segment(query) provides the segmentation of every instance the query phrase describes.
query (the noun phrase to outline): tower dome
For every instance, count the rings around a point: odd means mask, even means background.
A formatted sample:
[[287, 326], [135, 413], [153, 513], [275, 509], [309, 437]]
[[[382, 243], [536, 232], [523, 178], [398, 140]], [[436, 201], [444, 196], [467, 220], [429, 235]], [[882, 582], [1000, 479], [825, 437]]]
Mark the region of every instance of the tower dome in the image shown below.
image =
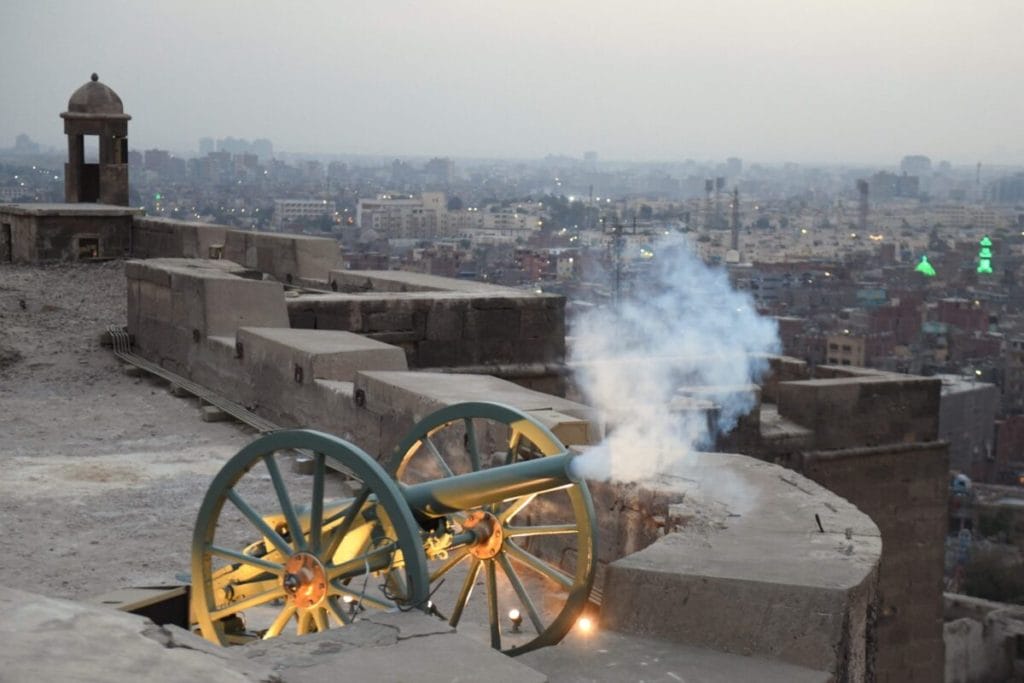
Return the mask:
[[93, 73], [90, 81], [78, 88], [70, 97], [67, 110], [69, 113], [119, 115], [124, 115], [123, 105], [119, 96], [109, 87], [98, 80], [98, 75]]

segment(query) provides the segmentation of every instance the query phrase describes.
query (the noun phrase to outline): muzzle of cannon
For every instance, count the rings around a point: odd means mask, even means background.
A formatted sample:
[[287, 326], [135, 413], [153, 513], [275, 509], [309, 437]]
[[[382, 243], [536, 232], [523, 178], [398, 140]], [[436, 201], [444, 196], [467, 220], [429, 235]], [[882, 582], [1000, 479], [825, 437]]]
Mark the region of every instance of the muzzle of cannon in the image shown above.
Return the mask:
[[[208, 640], [224, 645], [277, 636], [289, 630], [302, 635], [354, 623], [367, 610], [426, 611], [512, 655], [558, 642], [571, 629], [587, 605], [593, 582], [596, 544], [593, 507], [586, 484], [570, 473], [571, 454], [543, 424], [514, 408], [494, 403], [463, 403], [440, 410], [418, 423], [398, 445], [389, 463], [383, 466], [358, 447], [334, 436], [311, 430], [286, 430], [263, 435], [231, 458], [214, 478], [199, 511], [192, 544], [192, 612], [196, 627]], [[312, 454], [312, 476], [295, 475], [286, 464], [296, 451]]]

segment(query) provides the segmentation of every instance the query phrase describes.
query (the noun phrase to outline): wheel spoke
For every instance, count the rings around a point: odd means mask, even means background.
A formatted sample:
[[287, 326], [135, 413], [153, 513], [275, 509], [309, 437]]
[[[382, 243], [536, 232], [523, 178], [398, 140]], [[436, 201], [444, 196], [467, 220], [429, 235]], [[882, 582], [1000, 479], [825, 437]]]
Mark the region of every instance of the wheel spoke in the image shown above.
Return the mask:
[[323, 632], [329, 629], [326, 609], [322, 607], [317, 607], [313, 609], [313, 618], [318, 632]]
[[534, 526], [516, 527], [510, 526], [505, 528], [504, 532], [505, 536], [511, 538], [552, 535], [569, 534], [578, 533], [578, 528], [576, 524], [570, 523], [564, 524], [540, 525]]
[[323, 453], [314, 453], [314, 466], [311, 509], [310, 514], [309, 544], [310, 550], [315, 556], [319, 553], [322, 540], [322, 533], [325, 477], [325, 457]]
[[308, 634], [313, 623], [311, 615], [311, 609], [298, 612], [296, 633], [300, 636]]
[[513, 429], [510, 436], [505, 463], [507, 465], [512, 463], [515, 459], [516, 452], [519, 446], [522, 435], [521, 431]]
[[548, 578], [562, 586], [567, 591], [572, 589], [574, 582], [572, 578], [560, 570], [525, 550], [510, 540], [507, 540], [504, 545], [505, 550], [511, 558], [524, 564], [536, 572]]
[[248, 598], [230, 604], [219, 609], [211, 610], [209, 615], [211, 620], [216, 621], [224, 617], [234, 615], [247, 609], [261, 605], [276, 599], [285, 597], [285, 591], [281, 586], [277, 585], [271, 589]]
[[390, 556], [398, 547], [396, 543], [392, 542], [374, 549], [336, 565], [332, 563], [325, 567], [327, 578], [330, 580], [347, 578], [347, 576], [367, 571], [373, 572], [387, 567], [390, 562]]
[[331, 595], [326, 599], [327, 610], [330, 614], [340, 626], [348, 625], [352, 623], [352, 618], [347, 614], [345, 609], [339, 603], [338, 597], [335, 595]]
[[522, 584], [522, 583], [505, 553], [498, 553], [497, 559], [510, 583], [511, 584], [537, 633], [541, 634], [545, 628], [537, 612], [532, 600]]
[[474, 557], [464, 581], [452, 614], [449, 622], [452, 627], [457, 627], [459, 621], [466, 604], [471, 596], [473, 587], [481, 567], [481, 559]]
[[473, 472], [480, 470], [480, 459], [475, 428], [472, 418], [464, 418], [464, 422], [466, 431], [466, 444]]
[[454, 476], [453, 472], [429, 436], [424, 436], [422, 442], [433, 456], [442, 470], [443, 473], [446, 478]]
[[278, 636], [282, 631], [290, 620], [295, 615], [297, 608], [293, 605], [286, 605], [274, 620], [262, 638], [266, 639]]
[[273, 486], [287, 523], [290, 535], [297, 550], [303, 550], [307, 547], [302, 529], [278, 466], [272, 452], [263, 456], [263, 460], [270, 474]]
[[500, 650], [501, 646], [497, 598], [497, 587], [495, 565], [494, 561], [486, 561], [485, 575], [486, 589], [488, 605], [488, 616], [490, 627], [491, 645], [493, 649]]
[[516, 499], [506, 508], [496, 515], [499, 521], [505, 524], [509, 522], [520, 512], [535, 499], [538, 494], [530, 494]]
[[345, 512], [341, 522], [333, 531], [324, 548], [324, 552], [320, 555], [320, 559], [327, 560], [331, 558], [344, 538], [350, 530], [358, 513], [366, 502], [370, 494], [369, 488], [364, 485], [349, 507]]
[[209, 550], [212, 555], [228, 559], [233, 559], [246, 565], [259, 568], [264, 569], [278, 576], [282, 575], [284, 570], [283, 565], [236, 551], [231, 549], [215, 545], [210, 545]]
[[261, 533], [264, 537], [268, 539], [283, 556], [290, 556], [292, 551], [289, 545], [276, 531], [272, 529], [254, 509], [233, 489], [228, 489], [226, 493], [227, 497], [239, 510]]
[[463, 547], [449, 553], [448, 559], [430, 575], [429, 579], [430, 583], [433, 583], [449, 571], [469, 554], [469, 548]]

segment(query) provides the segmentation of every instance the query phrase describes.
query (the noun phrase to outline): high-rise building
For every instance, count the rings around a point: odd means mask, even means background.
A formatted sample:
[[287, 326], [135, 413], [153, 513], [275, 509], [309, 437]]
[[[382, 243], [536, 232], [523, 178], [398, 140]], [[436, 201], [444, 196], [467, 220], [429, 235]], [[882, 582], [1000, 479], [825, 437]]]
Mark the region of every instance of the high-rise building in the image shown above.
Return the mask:
[[913, 176], [924, 176], [930, 174], [932, 170], [932, 163], [929, 157], [922, 155], [906, 155], [901, 161], [900, 168], [903, 173]]

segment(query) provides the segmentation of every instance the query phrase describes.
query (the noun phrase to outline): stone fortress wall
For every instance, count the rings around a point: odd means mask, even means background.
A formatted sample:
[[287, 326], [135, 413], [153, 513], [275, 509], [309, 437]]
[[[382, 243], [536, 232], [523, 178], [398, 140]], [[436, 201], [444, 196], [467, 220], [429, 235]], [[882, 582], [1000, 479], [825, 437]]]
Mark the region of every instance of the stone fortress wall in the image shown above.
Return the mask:
[[[937, 441], [938, 383], [933, 380], [821, 367], [812, 375], [801, 362], [775, 357], [755, 414], [726, 439], [750, 455], [789, 467], [809, 478], [774, 467], [766, 475], [742, 456], [716, 457], [700, 466], [726, 466], [750, 479], [788, 513], [804, 504], [801, 523], [774, 538], [788, 556], [803, 559], [783, 572], [784, 557], [775, 561], [776, 574], [767, 577], [750, 551], [714, 557], [685, 508], [697, 495], [595, 487], [603, 527], [617, 531], [601, 547], [605, 622], [611, 627], [747, 654], [756, 654], [839, 674], [843, 680], [931, 680], [934, 667], [942, 668], [941, 560], [947, 463], [944, 444]], [[320, 249], [336, 254], [333, 240], [262, 234], [261, 244], [225, 228], [143, 218], [135, 235], [140, 254], [167, 257], [129, 263], [129, 328], [139, 353], [283, 424], [311, 426], [342, 435], [377, 457], [386, 457], [407, 427], [436, 408], [465, 400], [493, 400], [514, 405], [544, 420], [566, 443], [586, 445], [600, 440], [602, 423], [588, 406], [547, 393], [561, 390], [565, 303], [558, 297], [414, 274], [380, 271], [348, 272], [305, 255]], [[724, 514], [719, 548], [756, 546], [756, 539], [774, 536], [753, 519], [741, 522]], [[801, 570], [824, 560], [805, 545], [820, 534], [831, 543], [828, 552], [848, 558], [811, 579]], [[701, 608], [660, 606], [667, 586]], [[518, 369], [517, 383], [480, 373], [490, 361], [497, 370]], [[291, 291], [290, 283], [314, 284], [325, 292]], [[202, 255], [234, 253], [239, 261], [200, 259]], [[870, 559], [880, 544], [886, 550], [878, 569]], [[861, 509], [857, 510], [826, 489], [842, 494]], [[435, 353], [446, 342], [459, 351]], [[743, 620], [754, 611], [761, 620]]]

